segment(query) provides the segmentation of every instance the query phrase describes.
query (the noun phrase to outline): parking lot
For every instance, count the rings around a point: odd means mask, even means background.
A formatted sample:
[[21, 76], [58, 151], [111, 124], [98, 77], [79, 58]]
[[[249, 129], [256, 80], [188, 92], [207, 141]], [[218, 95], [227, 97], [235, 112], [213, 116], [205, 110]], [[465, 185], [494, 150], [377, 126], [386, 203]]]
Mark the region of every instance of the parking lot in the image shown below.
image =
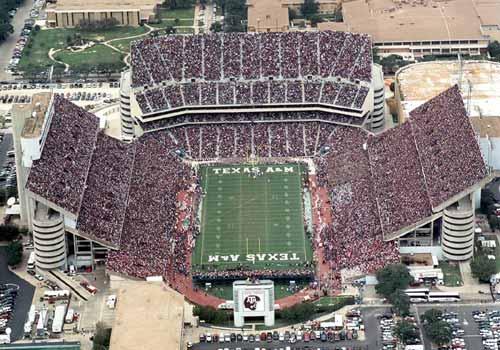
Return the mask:
[[[35, 29], [35, 22], [39, 17], [45, 2], [44, 0], [35, 0], [28, 12], [24, 7], [22, 7], [19, 16], [22, 17], [15, 20], [19, 28], [19, 32], [15, 32], [12, 36], [17, 39], [12, 51], [10, 60], [5, 68], [5, 72], [9, 74], [17, 74], [17, 67], [21, 58], [24, 49], [30, 39], [30, 34], [32, 30], [39, 30], [39, 28]], [[16, 19], [17, 11], [13, 10], [12, 16]], [[21, 25], [20, 20], [22, 20], [22, 28]]]
[[8, 326], [12, 329], [11, 338], [12, 341], [22, 338], [24, 333], [23, 327], [29, 310], [32, 303], [35, 287], [23, 279], [20, 278], [9, 270], [7, 266], [7, 260], [5, 247], [0, 247], [0, 282], [12, 284], [19, 286], [19, 290], [15, 301], [15, 305], [11, 321]]
[[236, 349], [285, 349], [341, 349], [362, 350], [369, 349], [369, 343], [366, 339], [364, 328], [364, 313], [356, 308], [332, 315], [327, 321], [316, 321], [290, 327], [282, 328], [272, 331], [254, 331], [234, 332], [205, 328], [205, 333], [200, 334], [200, 342], [193, 346], [193, 349], [213, 349], [217, 350]]
[[[488, 304], [466, 305], [455, 304], [441, 305], [443, 304], [435, 305], [420, 305], [416, 307], [420, 316], [422, 314], [427, 310], [433, 308], [441, 310], [444, 312], [449, 312], [456, 313], [456, 317], [465, 333], [463, 337], [465, 341], [465, 347], [469, 350], [479, 350], [484, 349], [481, 336], [480, 337], [478, 324], [474, 321], [473, 312], [476, 311], [481, 310], [486, 312], [494, 310], [500, 310], [500, 305], [490, 303]], [[424, 336], [424, 344], [426, 349], [431, 349], [430, 341]]]

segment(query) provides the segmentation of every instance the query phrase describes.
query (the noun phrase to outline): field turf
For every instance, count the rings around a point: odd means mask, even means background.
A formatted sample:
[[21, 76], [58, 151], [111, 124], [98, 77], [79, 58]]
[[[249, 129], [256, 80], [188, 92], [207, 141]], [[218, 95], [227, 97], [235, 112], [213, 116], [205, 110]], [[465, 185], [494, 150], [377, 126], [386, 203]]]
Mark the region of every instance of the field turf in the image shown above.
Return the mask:
[[[201, 184], [203, 192], [201, 215], [201, 234], [197, 239], [193, 258], [193, 267], [199, 269], [201, 265], [221, 270], [237, 266], [245, 266], [255, 270], [264, 269], [284, 269], [294, 267], [299, 263], [309, 262], [312, 258], [312, 249], [304, 231], [302, 192], [302, 184], [303, 168], [297, 164], [265, 165], [204, 166], [200, 167]], [[259, 169], [256, 177], [252, 168]]]

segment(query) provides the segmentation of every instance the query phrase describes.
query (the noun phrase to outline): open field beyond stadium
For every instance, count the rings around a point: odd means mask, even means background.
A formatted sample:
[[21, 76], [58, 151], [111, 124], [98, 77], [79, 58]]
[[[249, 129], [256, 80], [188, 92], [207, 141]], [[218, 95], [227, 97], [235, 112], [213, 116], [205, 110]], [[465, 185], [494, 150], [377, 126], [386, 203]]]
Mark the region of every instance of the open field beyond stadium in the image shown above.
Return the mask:
[[208, 267], [221, 270], [242, 265], [252, 269], [283, 269], [294, 267], [298, 264], [311, 261], [312, 249], [304, 231], [302, 188], [303, 168], [296, 163], [286, 165], [257, 165], [205, 166], [200, 168], [201, 184], [204, 194], [202, 203], [201, 226], [201, 234], [197, 240], [192, 262], [195, 268]]

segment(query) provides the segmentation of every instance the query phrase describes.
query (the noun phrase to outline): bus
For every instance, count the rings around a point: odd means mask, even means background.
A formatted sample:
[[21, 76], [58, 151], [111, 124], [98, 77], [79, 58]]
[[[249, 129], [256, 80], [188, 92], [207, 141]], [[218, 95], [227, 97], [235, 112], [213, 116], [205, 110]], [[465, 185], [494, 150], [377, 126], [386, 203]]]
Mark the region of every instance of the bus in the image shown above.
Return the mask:
[[428, 294], [426, 293], [406, 293], [407, 297], [408, 296], [411, 303], [421, 303], [428, 302]]
[[428, 301], [432, 303], [433, 302], [456, 302], [460, 301], [460, 296], [458, 292], [430, 292], [428, 296]]
[[27, 267], [28, 270], [34, 270], [35, 268], [35, 262], [36, 264], [35, 257], [35, 253], [33, 252], [31, 252], [29, 256]]

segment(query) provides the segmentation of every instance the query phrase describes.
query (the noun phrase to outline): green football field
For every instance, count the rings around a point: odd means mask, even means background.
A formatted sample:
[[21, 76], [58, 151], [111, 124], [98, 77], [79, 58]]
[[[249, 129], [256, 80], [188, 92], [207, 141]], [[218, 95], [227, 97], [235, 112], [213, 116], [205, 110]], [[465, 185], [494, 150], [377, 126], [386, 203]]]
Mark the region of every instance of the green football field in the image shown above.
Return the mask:
[[264, 165], [204, 166], [200, 167], [201, 183], [203, 192], [201, 214], [201, 232], [197, 239], [193, 259], [193, 268], [198, 269], [209, 267], [221, 270], [237, 266], [245, 266], [255, 269], [285, 269], [312, 260], [312, 249], [304, 231], [302, 191], [303, 168], [297, 164], [277, 165]]

